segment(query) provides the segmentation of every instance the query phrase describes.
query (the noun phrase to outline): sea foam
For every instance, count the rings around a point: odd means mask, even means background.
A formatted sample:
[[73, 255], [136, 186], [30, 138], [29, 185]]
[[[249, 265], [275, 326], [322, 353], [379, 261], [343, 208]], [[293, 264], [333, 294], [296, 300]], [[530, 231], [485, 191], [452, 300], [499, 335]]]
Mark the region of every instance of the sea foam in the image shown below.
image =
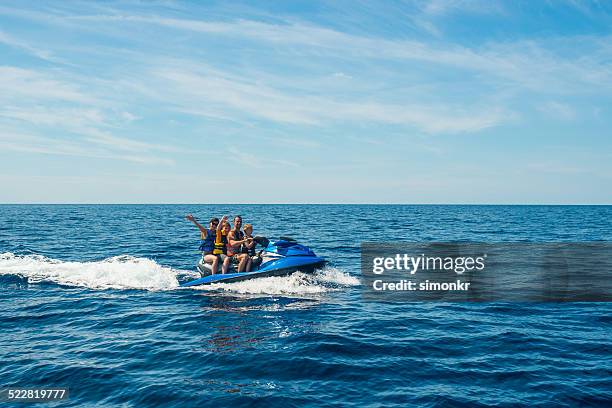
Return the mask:
[[85, 287], [93, 289], [131, 289], [164, 290], [176, 288], [179, 284], [177, 277], [180, 271], [160, 265], [153, 260], [146, 258], [138, 258], [125, 255], [108, 258], [100, 261], [82, 262], [57, 260], [38, 255], [15, 255], [11, 253], [2, 253], [0, 257], [0, 275], [16, 275], [26, 278], [28, 283], [51, 282], [63, 285]]
[[359, 279], [335, 268], [325, 268], [313, 274], [305, 274], [301, 272], [296, 272], [288, 276], [276, 277], [266, 277], [233, 283], [217, 284], [199, 287], [199, 289], [206, 290], [220, 290], [243, 294], [295, 295], [314, 295], [339, 290], [344, 287], [355, 286], [359, 284]]
[[[200, 277], [197, 272], [175, 269], [158, 264], [155, 260], [124, 255], [112, 257], [103, 260], [85, 262], [56, 260], [39, 255], [16, 255], [12, 253], [0, 253], [0, 275], [15, 275], [26, 279], [29, 284], [48, 282], [69, 286], [84, 287], [92, 289], [131, 289], [154, 290], [173, 290], [179, 288], [179, 281]], [[307, 295], [320, 294], [359, 284], [359, 279], [336, 268], [327, 267], [313, 274], [307, 274], [296, 272], [288, 276], [259, 278], [240, 282], [191, 287], [189, 289], [230, 292], [242, 294], [297, 295]]]

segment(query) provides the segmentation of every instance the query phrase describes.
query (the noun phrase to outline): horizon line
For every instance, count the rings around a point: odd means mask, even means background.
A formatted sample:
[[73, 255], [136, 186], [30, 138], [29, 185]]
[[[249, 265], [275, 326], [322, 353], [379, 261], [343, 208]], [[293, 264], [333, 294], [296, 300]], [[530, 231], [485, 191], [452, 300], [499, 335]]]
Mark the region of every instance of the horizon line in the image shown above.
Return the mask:
[[418, 206], [437, 206], [441, 205], [456, 206], [612, 206], [612, 203], [378, 203], [374, 202], [370, 203], [352, 202], [345, 203], [329, 202], [315, 202], [311, 203], [295, 202], [247, 203], [242, 202], [236, 203], [165, 203], [145, 202], [141, 203], [131, 202], [104, 202], [100, 203], [88, 202], [18, 202], [12, 203], [8, 202], [0, 203], [1, 206], [16, 205], [382, 205], [386, 205], [391, 206], [395, 205]]

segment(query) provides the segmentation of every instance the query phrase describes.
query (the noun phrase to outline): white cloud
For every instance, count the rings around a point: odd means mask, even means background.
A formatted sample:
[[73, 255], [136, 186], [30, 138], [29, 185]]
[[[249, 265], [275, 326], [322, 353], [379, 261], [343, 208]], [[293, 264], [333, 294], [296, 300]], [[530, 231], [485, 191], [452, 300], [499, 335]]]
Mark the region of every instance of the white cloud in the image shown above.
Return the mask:
[[132, 113], [125, 111], [123, 112], [121, 112], [121, 116], [124, 120], [128, 122], [132, 122], [136, 120], [141, 119], [137, 116], [132, 114]]
[[[272, 81], [260, 82], [248, 72], [230, 74], [226, 72], [189, 70], [189, 66], [202, 65], [198, 57], [187, 60], [186, 68], [166, 67], [154, 60], [141, 62], [152, 67], [154, 78], [138, 77], [127, 85], [144, 97], [174, 94], [167, 102], [182, 112], [222, 120], [241, 121], [240, 113], [275, 122], [308, 125], [320, 124], [335, 120], [372, 120], [378, 122], [414, 126], [428, 132], [458, 132], [478, 130], [503, 123], [508, 109], [488, 98], [478, 103], [461, 101], [461, 107], [444, 100], [446, 83], [433, 76], [418, 74], [419, 69], [428, 69], [429, 64], [440, 67], [435, 70], [461, 75], [466, 88], [473, 83], [472, 91], [498, 95], [508, 90], [515, 95], [522, 92], [565, 95], [586, 92], [601, 92], [602, 88], [612, 89], [612, 72], [607, 63], [612, 54], [612, 48], [606, 38], [583, 37], [487, 44], [477, 47], [466, 47], [447, 42], [429, 43], [415, 40], [379, 38], [345, 33], [333, 29], [295, 21], [279, 24], [240, 19], [232, 21], [206, 21], [150, 15], [137, 15], [112, 10], [105, 14], [51, 16], [48, 20], [55, 24], [67, 24], [87, 30], [104, 29], [110, 26], [123, 33], [135, 24], [149, 24], [171, 29], [240, 39], [247, 47], [253, 42], [263, 42], [265, 46], [273, 45], [278, 53], [289, 52], [293, 55], [318, 58], [325, 65], [327, 58], [341, 58], [345, 61], [357, 61], [361, 64], [368, 63], [375, 73], [377, 68], [388, 76], [371, 79], [380, 83], [406, 80], [404, 71], [380, 68], [385, 61], [400, 62], [416, 85], [420, 80], [431, 85], [431, 94], [440, 94], [437, 102], [421, 102], [418, 97], [407, 97], [400, 101], [395, 94], [388, 102], [383, 94], [376, 98], [363, 94], [349, 100], [337, 92], [324, 88], [307, 91], [303, 88], [290, 91], [279, 83], [289, 83], [295, 79], [290, 73], [269, 72]], [[460, 9], [475, 12], [482, 8], [482, 3], [449, 0], [429, 3], [421, 7], [423, 13], [437, 15]], [[366, 89], [363, 78], [335, 71], [334, 77], [349, 77], [354, 87]], [[155, 75], [178, 87], [160, 92], [154, 81]], [[586, 49], [577, 59], [563, 50]], [[154, 47], [147, 38], [137, 37], [141, 41]], [[30, 94], [31, 85], [26, 84], [23, 92]], [[121, 83], [121, 78], [116, 78], [114, 83]]]
[[256, 169], [261, 169], [275, 167], [300, 167], [298, 163], [286, 160], [269, 158], [240, 150], [234, 147], [227, 148], [227, 158], [239, 164]]
[[[226, 36], [235, 37], [247, 42], [257, 41], [290, 47], [291, 54], [352, 58], [366, 58], [372, 60], [412, 60], [485, 74], [491, 78], [497, 78], [532, 90], [554, 92], [567, 92], [588, 86], [592, 89], [601, 86], [612, 87], [612, 73], [607, 63], [612, 54], [608, 39], [597, 37], [590, 38], [585, 36], [564, 38], [555, 45], [554, 49], [593, 49], [576, 58], [553, 52], [549, 42], [555, 38], [544, 40], [489, 43], [481, 47], [466, 47], [450, 43], [433, 45], [422, 41], [389, 39], [349, 34], [324, 27], [298, 22], [274, 24], [242, 19], [231, 21], [218, 22], [139, 15], [113, 14], [109, 15], [90, 15], [70, 16], [69, 20], [75, 22], [134, 23], [151, 24], [177, 30], [190, 31], [215, 36]], [[423, 9], [431, 8], [430, 13], [436, 14], [449, 9], [480, 9], [481, 2], [442, 1], [431, 3]]]
[[86, 108], [68, 107], [64, 108], [54, 107], [47, 107], [39, 105], [28, 105], [27, 107], [7, 106], [0, 110], [0, 118], [24, 121], [31, 124], [36, 125], [59, 127], [79, 128], [84, 126], [103, 125], [105, 121], [103, 114], [99, 110], [92, 108]]
[[12, 103], [16, 100], [23, 102], [29, 100], [37, 101], [46, 100], [55, 100], [61, 102], [68, 102], [89, 104], [96, 102], [95, 98], [83, 92], [75, 85], [56, 79], [57, 74], [45, 73], [34, 70], [15, 67], [13, 66], [0, 66], [0, 101], [7, 101]]
[[60, 60], [54, 57], [50, 51], [37, 48], [21, 40], [19, 40], [10, 35], [5, 32], [0, 30], [0, 42], [10, 47], [18, 49], [23, 51], [36, 57], [47, 61], [54, 62], [59, 62]]
[[498, 13], [502, 12], [502, 5], [503, 3], [491, 1], [475, 0], [429, 0], [424, 2], [421, 8], [424, 15], [437, 16], [448, 14], [452, 12], [473, 13]]
[[142, 163], [172, 164], [173, 160], [157, 154], [170, 152], [195, 153], [161, 143], [149, 143], [115, 135], [113, 132], [121, 129], [126, 122], [133, 121], [136, 117], [127, 112], [108, 107], [113, 104], [106, 100], [104, 95], [94, 92], [85, 93], [71, 74], [61, 71], [49, 72], [0, 65], [0, 102], [4, 103], [0, 110], [0, 120], [1, 144], [4, 149], [9, 150], [36, 153], [113, 159]]
[[[257, 15], [266, 21], [214, 19], [231, 9], [234, 15], [254, 15], [237, 6], [223, 6], [206, 15], [193, 12], [194, 4], [182, 11], [154, 8], [149, 5], [74, 3], [37, 7], [38, 12], [0, 6], [0, 14], [9, 14], [29, 32], [23, 40], [1, 31], [0, 42], [51, 63], [59, 55], [72, 61], [59, 67], [30, 58], [4, 62], [24, 66], [0, 66], [0, 150], [86, 157], [159, 165], [159, 172], [168, 172], [164, 165], [178, 164], [174, 170], [197, 174], [201, 161], [181, 156], [195, 152], [181, 144], [184, 139], [197, 146], [216, 143], [237, 162], [253, 168], [299, 167], [300, 163], [332, 162], [338, 170], [314, 175], [311, 167], [298, 168], [301, 176], [312, 176], [313, 186], [325, 179], [340, 202], [346, 192], [355, 197], [387, 189], [377, 180], [366, 180], [365, 186], [353, 181], [355, 175], [374, 166], [357, 158], [392, 145], [398, 157], [418, 148], [426, 161], [425, 146], [390, 141], [417, 137], [451, 148], [448, 137], [431, 138], [424, 134], [471, 133], [513, 121], [540, 100], [539, 110], [552, 117], [570, 119], [594, 108], [576, 102], [605, 105], [612, 89], [612, 36], [577, 36], [555, 37], [549, 33], [528, 41], [486, 42], [485, 38], [460, 44], [461, 38], [444, 38], [444, 19], [466, 11], [477, 13], [480, 2], [441, 1], [417, 3], [415, 17], [403, 14], [391, 16], [387, 7], [379, 12], [389, 16], [390, 27], [375, 26], [379, 34], [373, 35], [369, 26], [346, 28], [355, 21], [340, 14], [332, 27], [276, 16]], [[539, 148], [538, 140], [526, 140], [547, 127], [538, 130], [523, 126], [519, 137]], [[432, 178], [439, 182], [439, 192], [455, 182], [443, 172]], [[438, 37], [434, 38], [399, 29], [412, 24]], [[279, 160], [263, 146], [281, 146], [286, 160]], [[485, 157], [498, 157], [494, 147], [486, 143], [480, 145]], [[386, 163], [389, 169], [405, 168], [406, 160]], [[337, 190], [343, 178], [356, 185], [348, 190]], [[368, 135], [386, 138], [386, 146], [378, 147]], [[414, 177], [418, 181], [430, 168], [415, 168]], [[598, 125], [605, 125], [607, 111], [603, 106]], [[481, 162], [477, 171], [492, 179]], [[345, 147], [350, 155], [333, 157]], [[127, 167], [118, 165], [113, 167], [119, 175]], [[516, 36], [532, 34], [518, 28]], [[471, 157], [452, 157], [457, 162]], [[197, 20], [199, 14], [212, 21]], [[292, 194], [283, 190], [278, 197]], [[449, 165], [440, 166], [450, 174]], [[161, 15], [135, 15], [154, 12]], [[381, 8], [370, 4], [363, 8]]]
[[343, 72], [336, 72], [331, 75], [336, 78], [352, 79], [352, 77], [351, 76], [346, 74]]
[[176, 104], [178, 109], [186, 113], [217, 117], [217, 111], [230, 109], [256, 118], [298, 125], [322, 125], [326, 123], [349, 121], [382, 123], [413, 126], [430, 133], [476, 131], [499, 124], [508, 119], [511, 115], [500, 109], [484, 107], [468, 109], [443, 106], [427, 106], [416, 104], [392, 104], [381, 102], [342, 101], [332, 97], [318, 96], [307, 96], [286, 92], [246, 79], [218, 73], [213, 71], [191, 72], [176, 69], [156, 71], [155, 75], [160, 79], [156, 82], [167, 81], [163, 88], [174, 90], [165, 94], [166, 101]]
[[168, 158], [154, 156], [146, 154], [128, 154], [108, 149], [104, 149], [94, 148], [90, 145], [79, 140], [70, 140], [39, 136], [34, 134], [20, 133], [5, 129], [0, 128], [0, 146], [3, 150], [50, 155], [70, 156], [103, 159], [127, 161], [144, 164], [173, 165], [174, 161]]
[[549, 101], [538, 106], [538, 110], [555, 119], [570, 120], [575, 119], [577, 115], [576, 110], [572, 107], [570, 105], [554, 101]]

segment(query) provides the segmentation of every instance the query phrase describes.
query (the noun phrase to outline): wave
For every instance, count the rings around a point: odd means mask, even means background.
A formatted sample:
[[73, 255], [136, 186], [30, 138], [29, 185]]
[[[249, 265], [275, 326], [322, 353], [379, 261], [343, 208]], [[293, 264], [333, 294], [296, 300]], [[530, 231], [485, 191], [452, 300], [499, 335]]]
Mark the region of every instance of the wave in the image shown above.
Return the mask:
[[232, 283], [216, 284], [206, 286], [194, 287], [195, 289], [206, 290], [226, 291], [243, 294], [288, 295], [315, 295], [338, 290], [344, 287], [355, 286], [360, 284], [359, 279], [335, 268], [327, 267], [313, 274], [305, 274], [300, 272], [296, 272], [288, 276], [278, 277], [266, 277], [250, 280]]
[[[12, 253], [0, 253], [0, 275], [12, 275], [24, 278], [31, 284], [50, 282], [61, 285], [99, 289], [175, 290], [179, 288], [179, 282], [187, 278], [195, 278], [200, 276], [195, 272], [176, 269], [161, 265], [149, 258], [140, 258], [127, 255], [116, 256], [99, 261], [82, 262], [57, 260], [38, 255], [16, 255]], [[313, 274], [295, 273], [289, 276], [261, 278], [240, 282], [189, 288], [199, 290], [232, 292], [242, 294], [258, 294], [281, 295], [285, 294], [300, 295], [318, 294], [338, 290], [343, 287], [359, 285], [359, 279], [338, 269], [329, 267]]]
[[132, 289], [163, 290], [173, 289], [179, 286], [177, 276], [187, 271], [179, 271], [160, 265], [153, 260], [146, 258], [139, 258], [126, 255], [116, 256], [99, 261], [81, 262], [60, 261], [39, 255], [15, 255], [11, 253], [1, 253], [0, 258], [0, 275], [16, 275], [27, 279], [28, 283], [52, 282], [62, 285], [85, 287], [93, 289]]

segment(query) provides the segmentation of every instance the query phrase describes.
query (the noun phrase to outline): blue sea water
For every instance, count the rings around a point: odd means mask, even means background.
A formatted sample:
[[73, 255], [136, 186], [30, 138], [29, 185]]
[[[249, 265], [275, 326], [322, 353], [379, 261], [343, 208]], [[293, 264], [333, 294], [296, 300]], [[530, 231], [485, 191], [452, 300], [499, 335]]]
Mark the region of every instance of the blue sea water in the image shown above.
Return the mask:
[[[360, 241], [443, 241], [528, 242], [612, 241], [612, 206], [446, 206], [374, 205], [1, 205], [0, 214], [0, 387], [70, 387], [70, 399], [53, 406], [252, 406], [470, 406], [609, 406], [612, 402], [612, 306], [608, 303], [398, 303], [365, 300], [360, 283]], [[256, 234], [271, 236], [290, 235], [332, 261], [330, 266], [313, 276], [302, 274], [222, 285], [207, 289], [177, 289], [178, 282], [194, 276], [199, 233], [183, 216], [190, 212], [203, 221], [212, 216], [243, 214], [244, 221], [254, 224]]]

